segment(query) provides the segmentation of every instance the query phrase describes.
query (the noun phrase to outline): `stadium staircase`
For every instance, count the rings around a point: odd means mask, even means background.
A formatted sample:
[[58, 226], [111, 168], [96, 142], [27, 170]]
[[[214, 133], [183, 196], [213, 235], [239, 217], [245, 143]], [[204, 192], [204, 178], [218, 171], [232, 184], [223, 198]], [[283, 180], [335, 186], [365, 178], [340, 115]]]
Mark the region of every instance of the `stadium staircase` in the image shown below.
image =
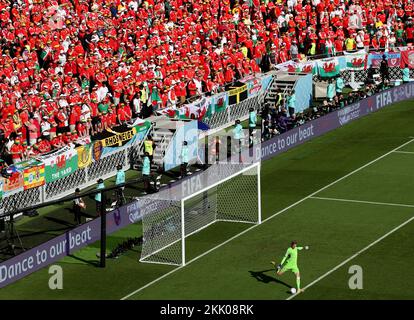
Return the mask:
[[291, 94], [292, 90], [294, 90], [296, 83], [300, 76], [300, 74], [291, 74], [284, 72], [276, 72], [272, 81], [270, 85], [267, 93], [264, 98], [264, 103], [269, 103], [272, 105], [274, 104], [277, 98], [277, 90], [280, 89], [284, 97], [285, 97]]
[[[156, 170], [164, 165], [164, 156], [167, 149], [175, 133], [176, 129], [175, 121], [171, 121], [163, 116], [153, 116], [145, 119], [152, 122], [151, 131], [146, 134], [151, 135], [154, 142], [155, 146], [153, 157], [152, 169]], [[134, 162], [133, 168], [140, 171], [144, 154], [144, 143], [142, 142], [138, 156], [138, 157]]]
[[153, 162], [156, 166], [161, 167], [163, 166], [163, 162], [165, 153], [172, 139], [175, 132], [175, 130], [159, 127], [161, 128], [154, 128], [152, 136], [156, 146], [154, 150], [153, 158]]

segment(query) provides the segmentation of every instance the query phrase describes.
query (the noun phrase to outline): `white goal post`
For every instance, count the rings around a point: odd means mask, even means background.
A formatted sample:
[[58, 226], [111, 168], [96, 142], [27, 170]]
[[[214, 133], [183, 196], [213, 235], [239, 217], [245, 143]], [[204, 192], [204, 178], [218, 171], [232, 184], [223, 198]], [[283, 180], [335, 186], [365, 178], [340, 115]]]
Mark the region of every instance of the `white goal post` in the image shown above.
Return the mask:
[[145, 202], [140, 204], [152, 208], [142, 215], [143, 241], [140, 262], [176, 265], [185, 265], [186, 261], [187, 238], [219, 221], [261, 224], [260, 162], [251, 164], [216, 164], [191, 179], [196, 179], [198, 188], [194, 191], [183, 183], [171, 190], [138, 200]]

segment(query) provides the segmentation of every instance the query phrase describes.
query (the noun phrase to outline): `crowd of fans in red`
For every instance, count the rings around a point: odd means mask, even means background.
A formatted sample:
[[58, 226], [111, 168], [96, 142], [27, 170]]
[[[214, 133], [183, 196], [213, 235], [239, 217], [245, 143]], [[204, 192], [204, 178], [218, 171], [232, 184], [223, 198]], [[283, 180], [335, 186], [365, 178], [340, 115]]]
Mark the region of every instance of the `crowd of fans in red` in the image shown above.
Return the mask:
[[250, 74], [271, 69], [273, 65], [296, 57], [301, 53], [309, 55], [325, 54], [368, 47], [390, 47], [412, 41], [414, 34], [411, 18], [413, 7], [410, 0], [349, 1], [345, 0], [238, 0], [146, 0], [0, 0], [0, 125], [4, 138], [1, 142], [1, 157], [9, 162], [16, 162], [60, 147], [71, 142], [87, 141], [91, 137], [106, 128], [125, 123], [136, 117], [146, 117], [156, 108], [177, 107], [191, 97], [206, 92], [216, 92], [226, 84]]

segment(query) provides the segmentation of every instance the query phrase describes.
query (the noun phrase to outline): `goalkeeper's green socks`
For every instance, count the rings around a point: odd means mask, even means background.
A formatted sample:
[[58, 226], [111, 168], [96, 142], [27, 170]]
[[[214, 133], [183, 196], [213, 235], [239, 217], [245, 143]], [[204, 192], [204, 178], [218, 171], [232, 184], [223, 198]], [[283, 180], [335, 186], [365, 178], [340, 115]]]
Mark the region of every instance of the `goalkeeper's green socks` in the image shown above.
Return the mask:
[[300, 290], [300, 277], [297, 277], [296, 279], [297, 289], [299, 293]]

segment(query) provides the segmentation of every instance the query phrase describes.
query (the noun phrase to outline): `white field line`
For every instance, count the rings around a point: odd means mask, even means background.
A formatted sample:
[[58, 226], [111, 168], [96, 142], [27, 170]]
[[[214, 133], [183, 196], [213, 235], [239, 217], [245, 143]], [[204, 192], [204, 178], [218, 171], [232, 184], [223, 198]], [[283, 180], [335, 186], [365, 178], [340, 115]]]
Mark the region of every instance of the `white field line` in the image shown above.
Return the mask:
[[408, 151], [400, 151], [396, 150], [398, 151], [394, 151], [394, 153], [409, 154], [414, 154], [414, 152]]
[[[409, 223], [414, 220], [414, 216], [413, 216], [381, 237], [376, 240], [350, 257], [335, 267], [318, 278], [303, 288], [305, 290], [312, 286], [340, 268], [362, 253], [366, 251], [376, 244], [384, 239], [393, 233]], [[294, 297], [298, 295], [298, 293], [295, 294], [287, 298], [286, 300], [290, 300], [294, 298]]]
[[[412, 139], [384, 154], [360, 167], [338, 179], [314, 192], [305, 197], [289, 206], [277, 212], [271, 216], [270, 216], [261, 222], [264, 223], [271, 219], [288, 210], [303, 202], [311, 197], [354, 174], [389, 155], [401, 148], [405, 146], [414, 141], [414, 139]], [[208, 254], [223, 246], [251, 230], [259, 226], [259, 223], [248, 228], [209, 250], [191, 260], [185, 264], [188, 265], [194, 262]], [[137, 293], [147, 288], [177, 271], [185, 267], [185, 266], [181, 266], [172, 270], [165, 274], [123, 297], [121, 300], [125, 300]]]
[[414, 208], [414, 205], [403, 204], [393, 203], [376, 202], [359, 200], [345, 199], [334, 198], [324, 197], [320, 197], [312, 196], [314, 197], [310, 197], [310, 199], [324, 200], [331, 201], [348, 202], [355, 203], [359, 203], [377, 205], [391, 206], [404, 207], [409, 207]]

